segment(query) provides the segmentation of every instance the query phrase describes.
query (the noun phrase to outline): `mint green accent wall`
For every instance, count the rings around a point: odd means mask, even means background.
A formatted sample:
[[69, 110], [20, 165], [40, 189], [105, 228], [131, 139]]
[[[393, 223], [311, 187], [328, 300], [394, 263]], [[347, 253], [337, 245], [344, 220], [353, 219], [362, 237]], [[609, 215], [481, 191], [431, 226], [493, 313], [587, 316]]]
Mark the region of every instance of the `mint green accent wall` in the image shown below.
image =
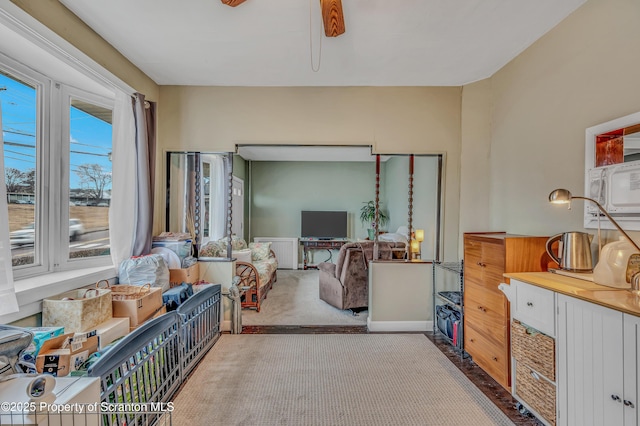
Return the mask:
[[[422, 259], [430, 260], [434, 258], [435, 250], [435, 232], [437, 212], [437, 194], [438, 160], [437, 156], [414, 156], [413, 204], [412, 229], [425, 229], [425, 241], [421, 244]], [[383, 206], [389, 212], [390, 220], [388, 227], [389, 232], [395, 232], [399, 226], [408, 226], [409, 175], [409, 156], [395, 156], [386, 161], [386, 165], [381, 180], [385, 189], [384, 193]]]
[[246, 183], [247, 179], [247, 161], [240, 156], [234, 153], [233, 158], [233, 175], [239, 178], [244, 180]]
[[302, 210], [348, 211], [348, 230], [349, 238], [365, 238], [367, 233], [359, 219], [359, 212], [364, 202], [375, 199], [375, 163], [355, 162], [251, 162], [251, 169], [251, 233], [250, 237], [300, 237], [300, 216]]

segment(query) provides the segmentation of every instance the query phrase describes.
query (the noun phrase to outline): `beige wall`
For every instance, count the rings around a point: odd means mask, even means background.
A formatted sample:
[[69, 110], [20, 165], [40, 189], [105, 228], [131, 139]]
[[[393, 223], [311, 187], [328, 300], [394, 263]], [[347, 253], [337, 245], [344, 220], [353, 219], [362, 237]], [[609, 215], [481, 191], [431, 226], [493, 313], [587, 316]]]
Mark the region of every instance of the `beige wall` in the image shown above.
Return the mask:
[[472, 84], [463, 87], [461, 138], [462, 142], [461, 155], [460, 224], [460, 232], [487, 231], [498, 231], [502, 229], [491, 229], [490, 201], [491, 187], [491, 165], [490, 161], [491, 147], [491, 80], [485, 80]]
[[[325, 87], [321, 88], [309, 87], [202, 87], [162, 86], [160, 92], [160, 100], [158, 116], [159, 153], [172, 150], [233, 151], [237, 143], [285, 144], [372, 145], [375, 153], [446, 153], [445, 178], [446, 190], [445, 211], [453, 220], [445, 221], [445, 251], [457, 259], [459, 183], [460, 119], [461, 88], [457, 87]], [[156, 212], [161, 212], [164, 201], [163, 187], [158, 184], [156, 194]], [[160, 232], [164, 219], [157, 215], [154, 230]], [[158, 182], [163, 182], [163, 164], [158, 162]]]
[[[487, 224], [487, 211], [480, 208], [478, 223], [491, 229], [526, 234], [549, 235], [557, 232], [582, 229], [582, 201], [575, 202], [572, 211], [547, 203], [548, 192], [558, 187], [566, 187], [578, 195], [583, 194], [585, 139], [584, 129], [640, 110], [640, 24], [640, 3], [636, 0], [590, 0], [555, 28], [494, 75], [489, 81], [467, 86], [463, 89], [462, 170], [461, 230], [473, 230], [473, 218], [469, 208], [483, 198], [489, 201], [490, 209]], [[489, 132], [484, 112], [471, 108], [472, 104], [484, 104], [486, 109], [492, 111]], [[481, 146], [476, 146], [477, 140], [470, 136], [477, 132]], [[491, 141], [489, 151], [486, 142], [487, 131]], [[478, 152], [478, 162], [472, 161], [474, 151]], [[486, 181], [488, 176], [491, 181], [488, 189]], [[485, 160], [487, 153], [491, 161]]]
[[369, 306], [368, 326], [370, 331], [430, 331], [433, 326], [432, 267], [430, 263], [415, 261], [410, 262], [400, 261], [380, 261], [371, 263], [369, 271]]

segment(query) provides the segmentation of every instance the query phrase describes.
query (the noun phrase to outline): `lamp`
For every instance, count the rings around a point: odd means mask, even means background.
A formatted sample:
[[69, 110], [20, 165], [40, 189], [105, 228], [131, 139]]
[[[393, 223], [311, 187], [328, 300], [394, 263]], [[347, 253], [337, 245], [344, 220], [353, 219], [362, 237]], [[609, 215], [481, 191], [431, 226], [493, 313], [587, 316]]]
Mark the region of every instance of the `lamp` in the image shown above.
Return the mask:
[[640, 248], [631, 238], [620, 226], [608, 213], [600, 203], [593, 199], [585, 197], [577, 196], [573, 196], [569, 190], [565, 189], [556, 189], [549, 194], [549, 202], [555, 204], [569, 204], [569, 208], [572, 199], [580, 199], [590, 201], [596, 205], [599, 209], [624, 237], [640, 252]]
[[416, 240], [412, 240], [411, 242], [411, 246], [412, 258], [417, 259], [421, 258], [420, 257], [420, 242]]
[[414, 259], [420, 259], [421, 257], [421, 242], [424, 241], [424, 230], [422, 229], [416, 229], [414, 233], [414, 239], [411, 240], [411, 250]]

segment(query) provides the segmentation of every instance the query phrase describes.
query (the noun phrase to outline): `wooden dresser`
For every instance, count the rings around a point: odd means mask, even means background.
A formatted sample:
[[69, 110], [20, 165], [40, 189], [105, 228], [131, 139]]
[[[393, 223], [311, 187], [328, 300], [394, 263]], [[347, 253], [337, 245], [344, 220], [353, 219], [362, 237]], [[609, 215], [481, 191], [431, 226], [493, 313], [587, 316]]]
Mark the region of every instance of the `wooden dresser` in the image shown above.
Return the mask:
[[548, 237], [537, 237], [496, 233], [464, 233], [464, 350], [472, 356], [473, 361], [505, 388], [511, 390], [510, 355], [510, 314], [508, 300], [498, 288], [499, 283], [510, 281], [502, 274], [514, 272], [531, 272], [546, 271], [550, 260], [546, 253], [545, 246]]

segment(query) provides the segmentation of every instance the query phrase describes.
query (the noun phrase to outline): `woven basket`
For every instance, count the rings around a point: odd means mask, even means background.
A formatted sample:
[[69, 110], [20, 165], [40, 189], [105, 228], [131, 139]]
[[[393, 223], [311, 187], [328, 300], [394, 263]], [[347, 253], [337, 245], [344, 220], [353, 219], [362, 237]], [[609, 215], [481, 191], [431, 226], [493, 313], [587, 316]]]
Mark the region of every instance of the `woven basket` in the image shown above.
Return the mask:
[[556, 386], [547, 380], [519, 362], [516, 362], [516, 395], [519, 400], [525, 402], [550, 424], [556, 425]]
[[[107, 280], [101, 280], [96, 283], [96, 288], [106, 288], [111, 290], [112, 300], [120, 301], [123, 300], [133, 300], [141, 298], [149, 293], [151, 287], [150, 283], [141, 286], [133, 285], [127, 285], [123, 284], [110, 286]], [[106, 287], [102, 287], [102, 283], [106, 283]]]
[[552, 338], [536, 330], [529, 328], [518, 321], [512, 321], [511, 334], [512, 344], [511, 342], [512, 355], [519, 363], [526, 365], [550, 380], [555, 382], [555, 340]]

